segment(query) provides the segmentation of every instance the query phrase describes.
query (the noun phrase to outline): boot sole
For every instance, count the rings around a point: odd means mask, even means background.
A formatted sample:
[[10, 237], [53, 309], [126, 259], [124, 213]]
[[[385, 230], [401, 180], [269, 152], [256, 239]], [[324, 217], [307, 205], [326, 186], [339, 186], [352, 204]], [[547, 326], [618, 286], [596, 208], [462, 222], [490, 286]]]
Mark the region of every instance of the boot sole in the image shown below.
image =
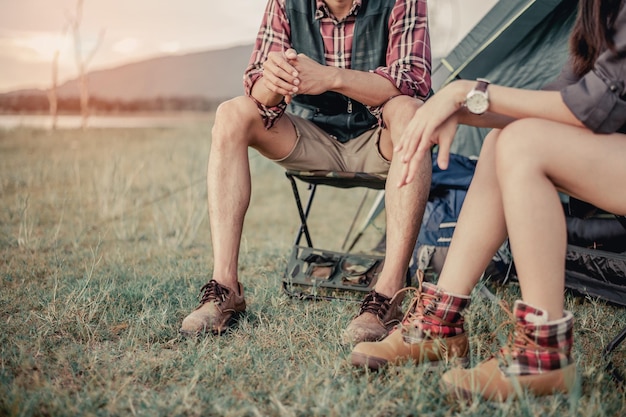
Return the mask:
[[[443, 390], [447, 392], [448, 398], [453, 401], [462, 402], [460, 403], [470, 404], [477, 398], [481, 401], [485, 401], [494, 404], [502, 404], [511, 398], [515, 399], [518, 398], [516, 393], [513, 393], [509, 396], [503, 397], [497, 396], [486, 398], [480, 393], [478, 393], [462, 388], [455, 387], [451, 384], [443, 382]], [[548, 395], [562, 394], [560, 395], [569, 395], [569, 392], [556, 391]]]
[[[455, 385], [447, 381], [441, 380], [441, 388], [447, 393], [450, 399], [462, 402], [471, 403], [477, 396], [483, 400], [492, 403], [497, 404], [505, 402], [510, 398], [517, 398], [518, 394], [517, 392], [512, 392], [508, 395], [503, 396], [496, 394], [491, 397], [485, 397], [482, 393], [455, 386]], [[560, 387], [553, 385], [553, 392], [547, 392], [543, 391], [540, 393], [536, 393], [528, 384], [521, 384], [522, 390], [536, 396], [548, 396], [558, 394], [565, 395], [565, 396], [569, 395], [573, 386], [579, 383], [577, 374], [574, 365], [569, 365], [573, 368], [574, 380], [570, 386]]]
[[470, 403], [473, 399], [475, 394], [472, 392], [467, 390], [454, 387], [453, 385], [445, 382], [442, 382], [443, 387], [444, 391], [448, 393], [448, 397], [452, 400], [466, 403]]
[[206, 336], [210, 334], [211, 335], [218, 336], [222, 335], [232, 329], [229, 327], [225, 327], [223, 330], [219, 331], [218, 330], [208, 329], [204, 331], [195, 331], [179, 330], [179, 334], [184, 337], [187, 338], [191, 338], [196, 337], [198, 338]]
[[215, 336], [219, 336], [224, 334], [232, 329], [237, 322], [239, 318], [245, 311], [243, 312], [234, 312], [224, 325], [219, 328], [206, 328], [202, 330], [196, 331], [191, 331], [187, 330], [179, 329], [179, 334], [184, 337], [201, 337], [206, 335], [211, 334]]
[[[356, 352], [351, 354], [351, 364], [356, 367], [367, 367], [372, 370], [378, 370], [391, 364], [387, 359], [371, 356]], [[469, 358], [465, 357], [466, 358], [455, 358], [450, 361], [446, 361], [442, 360], [438, 361], [431, 361], [420, 363], [414, 359], [410, 359], [405, 362], [412, 361], [415, 366], [421, 366], [429, 368], [437, 368], [450, 363], [452, 366], [457, 367], [467, 368], [469, 364]], [[400, 361], [396, 363], [391, 363], [392, 365], [401, 364]]]
[[378, 370], [381, 368], [386, 366], [388, 362], [386, 359], [374, 357], [366, 355], [359, 353], [351, 353], [351, 364], [356, 367], [367, 367], [372, 370]]

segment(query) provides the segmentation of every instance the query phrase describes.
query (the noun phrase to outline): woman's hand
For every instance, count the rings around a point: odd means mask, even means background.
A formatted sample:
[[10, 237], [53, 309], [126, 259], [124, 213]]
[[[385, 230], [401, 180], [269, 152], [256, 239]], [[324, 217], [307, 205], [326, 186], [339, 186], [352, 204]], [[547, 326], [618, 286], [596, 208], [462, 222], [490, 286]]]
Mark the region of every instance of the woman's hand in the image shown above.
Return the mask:
[[400, 182], [397, 186], [401, 187], [413, 181], [418, 167], [424, 158], [429, 156], [429, 152], [433, 145], [438, 144], [439, 150], [437, 163], [441, 169], [446, 169], [448, 165], [450, 147], [453, 141], [458, 124], [458, 117], [457, 113], [462, 106], [466, 92], [471, 88], [466, 86], [464, 82], [454, 82], [443, 89], [428, 100], [417, 111], [407, 126], [394, 150], [394, 158], [400, 158], [403, 168]]
[[412, 182], [415, 178], [415, 174], [423, 159], [430, 157], [430, 149], [438, 143], [439, 147], [437, 161], [438, 166], [442, 169], [447, 169], [449, 158], [449, 151], [455, 135], [458, 124], [458, 116], [453, 114], [435, 129], [432, 133], [419, 135], [408, 141], [408, 147], [396, 150], [396, 157], [400, 157], [403, 165], [401, 179], [398, 186], [401, 187]]

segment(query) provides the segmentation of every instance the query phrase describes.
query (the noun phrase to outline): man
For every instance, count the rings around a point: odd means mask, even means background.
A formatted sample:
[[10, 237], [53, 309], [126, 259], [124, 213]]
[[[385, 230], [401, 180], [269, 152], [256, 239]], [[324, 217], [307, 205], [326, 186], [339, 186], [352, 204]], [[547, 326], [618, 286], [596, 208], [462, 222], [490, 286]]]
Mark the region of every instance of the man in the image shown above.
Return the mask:
[[392, 296], [403, 286], [410, 257], [414, 247], [430, 184], [431, 167], [429, 161], [419, 167], [419, 180], [408, 186], [398, 188], [401, 163], [392, 158], [394, 146], [413, 114], [430, 92], [430, 50], [426, 0], [269, 0], [244, 80], [246, 95], [222, 103], [217, 110], [208, 167], [208, 201], [214, 257], [213, 277], [201, 290], [201, 304], [182, 322], [181, 333], [189, 335], [207, 332], [219, 333], [226, 329], [246, 307], [243, 290], [238, 278], [238, 256], [244, 218], [250, 200], [251, 184], [248, 151], [249, 146], [287, 169], [353, 171], [388, 173], [386, 196], [387, 230], [387, 256], [375, 288], [363, 300], [359, 313], [345, 331], [346, 340], [353, 343], [384, 338], [390, 329], [401, 320], [400, 300], [392, 300]]

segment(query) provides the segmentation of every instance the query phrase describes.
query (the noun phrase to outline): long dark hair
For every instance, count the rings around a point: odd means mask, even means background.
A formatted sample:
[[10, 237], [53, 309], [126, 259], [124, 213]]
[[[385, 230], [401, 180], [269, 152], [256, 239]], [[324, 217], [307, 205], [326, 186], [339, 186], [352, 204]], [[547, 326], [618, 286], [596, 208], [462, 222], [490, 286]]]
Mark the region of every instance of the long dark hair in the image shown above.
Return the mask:
[[579, 0], [578, 13], [577, 17], [570, 40], [570, 48], [573, 59], [573, 67], [574, 71], [577, 75], [582, 76], [593, 68], [594, 63], [603, 50], [608, 49], [615, 51], [615, 46], [613, 38], [615, 31], [615, 22], [623, 0]]

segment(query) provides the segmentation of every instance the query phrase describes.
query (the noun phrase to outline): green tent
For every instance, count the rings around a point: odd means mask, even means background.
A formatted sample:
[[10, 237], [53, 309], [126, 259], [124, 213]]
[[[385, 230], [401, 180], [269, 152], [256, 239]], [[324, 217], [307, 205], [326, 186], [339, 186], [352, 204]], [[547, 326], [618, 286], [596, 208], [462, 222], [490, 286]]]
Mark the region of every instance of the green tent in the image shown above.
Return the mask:
[[[433, 88], [435, 92], [444, 85], [456, 79], [467, 79], [486, 78], [495, 84], [534, 89], [538, 89], [555, 78], [558, 74], [567, 57], [568, 49], [568, 37], [574, 22], [577, 8], [577, 0], [500, 0], [490, 10], [447, 55], [434, 63], [432, 75]], [[451, 152], [474, 158], [479, 154], [483, 139], [489, 130], [460, 125]], [[357, 231], [351, 247], [358, 241], [363, 232], [382, 211], [384, 207], [384, 199], [378, 198]]]
[[[576, 0], [501, 0], [480, 20], [449, 54], [434, 65], [432, 77], [435, 92], [444, 85], [456, 79], [465, 79], [488, 78], [491, 82], [501, 85], [533, 89], [539, 89], [557, 76], [567, 57], [568, 49], [568, 37], [574, 22], [578, 3]], [[469, 156], [478, 155], [484, 136], [488, 130], [461, 126], [451, 152]]]

